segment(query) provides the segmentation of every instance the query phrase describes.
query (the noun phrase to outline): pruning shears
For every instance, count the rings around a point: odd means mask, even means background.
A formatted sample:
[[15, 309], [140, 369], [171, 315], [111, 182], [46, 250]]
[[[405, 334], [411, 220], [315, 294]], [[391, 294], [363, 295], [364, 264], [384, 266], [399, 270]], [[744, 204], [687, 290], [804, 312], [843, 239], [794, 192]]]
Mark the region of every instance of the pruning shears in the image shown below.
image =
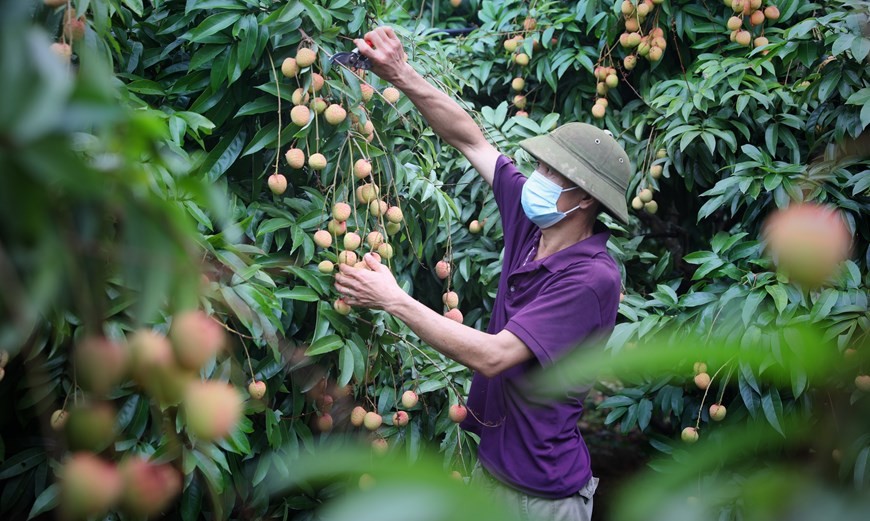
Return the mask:
[[371, 63], [369, 59], [359, 53], [359, 49], [355, 49], [350, 52], [340, 52], [336, 53], [331, 57], [331, 61], [353, 69], [369, 70], [371, 67]]

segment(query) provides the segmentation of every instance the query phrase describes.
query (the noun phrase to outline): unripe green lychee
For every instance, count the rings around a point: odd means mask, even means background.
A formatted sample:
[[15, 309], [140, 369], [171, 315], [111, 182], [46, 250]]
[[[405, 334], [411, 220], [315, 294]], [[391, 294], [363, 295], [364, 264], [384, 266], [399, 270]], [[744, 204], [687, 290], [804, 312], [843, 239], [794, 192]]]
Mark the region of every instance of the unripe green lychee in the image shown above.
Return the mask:
[[616, 88], [618, 85], [618, 78], [616, 74], [610, 74], [605, 78], [605, 82], [609, 89], [610, 88]]
[[662, 159], [667, 157], [667, 150], [663, 148], [657, 150], [656, 155], [655, 154], [656, 159]]
[[653, 214], [657, 213], [658, 207], [658, 203], [654, 200], [652, 200], [644, 204], [644, 209], [647, 213], [652, 214]]
[[396, 234], [401, 231], [401, 223], [388, 222], [385, 226], [385, 230], [388, 235], [392, 236]]
[[342, 315], [347, 315], [351, 312], [352, 308], [347, 302], [340, 298], [334, 302], [333, 307], [335, 311]]
[[686, 443], [692, 444], [698, 441], [699, 438], [699, 434], [697, 429], [693, 427], [686, 427], [681, 434], [681, 439]]
[[640, 210], [643, 208], [644, 204], [640, 199], [640, 198], [636, 196], [631, 200], [631, 205], [634, 210]]
[[369, 211], [371, 215], [375, 217], [379, 217], [386, 214], [389, 207], [387, 203], [383, 200], [375, 199], [369, 203]]
[[388, 260], [392, 258], [394, 254], [393, 249], [391, 245], [387, 243], [383, 243], [378, 246], [377, 251], [384, 259]]
[[71, 450], [85, 450], [100, 453], [112, 444], [115, 438], [115, 411], [108, 403], [81, 403], [69, 412], [65, 425], [66, 436]]
[[663, 173], [663, 169], [662, 165], [652, 165], [650, 168], [650, 176], [654, 179], [659, 179]]
[[526, 97], [518, 94], [514, 96], [513, 101], [514, 107], [515, 105], [518, 109], [522, 109], [525, 108], [526, 104]]
[[653, 192], [648, 188], [643, 188], [645, 189], [641, 190], [638, 196], [642, 202], [646, 203], [652, 200], [653, 198]]
[[291, 102], [295, 105], [303, 105], [308, 103], [310, 99], [309, 94], [305, 90], [301, 88], [297, 88], [291, 95]]
[[524, 88], [525, 84], [525, 80], [521, 77], [517, 77], [512, 80], [511, 85], [512, 90], [516, 91], [520, 91]]
[[372, 183], [366, 183], [359, 188], [359, 198], [361, 202], [367, 204], [376, 199], [379, 194], [379, 190], [378, 186]]
[[469, 224], [468, 228], [470, 233], [475, 234], [477, 234], [481, 232], [483, 227], [481, 223], [477, 220], [472, 220]]
[[527, 66], [529, 63], [530, 59], [528, 55], [524, 53], [519, 53], [514, 56], [514, 62], [518, 65], [523, 66]]
[[709, 414], [711, 419], [715, 421], [721, 421], [725, 418], [727, 411], [725, 406], [718, 404], [712, 404], [709, 409]]
[[340, 221], [333, 219], [327, 224], [327, 230], [332, 234], [338, 236], [342, 235], [346, 232], [347, 228], [346, 221]]

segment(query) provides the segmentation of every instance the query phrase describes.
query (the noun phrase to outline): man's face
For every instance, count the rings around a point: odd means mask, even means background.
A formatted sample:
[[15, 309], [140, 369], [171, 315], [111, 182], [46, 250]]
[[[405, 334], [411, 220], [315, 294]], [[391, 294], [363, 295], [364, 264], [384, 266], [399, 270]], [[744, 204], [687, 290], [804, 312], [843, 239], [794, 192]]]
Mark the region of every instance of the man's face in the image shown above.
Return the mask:
[[[557, 202], [557, 209], [563, 213], [577, 206], [585, 198], [589, 195], [583, 190], [578, 188], [561, 194]], [[564, 189], [573, 188], [577, 186], [571, 181], [544, 162], [539, 161], [537, 169], [544, 177], [557, 184]]]

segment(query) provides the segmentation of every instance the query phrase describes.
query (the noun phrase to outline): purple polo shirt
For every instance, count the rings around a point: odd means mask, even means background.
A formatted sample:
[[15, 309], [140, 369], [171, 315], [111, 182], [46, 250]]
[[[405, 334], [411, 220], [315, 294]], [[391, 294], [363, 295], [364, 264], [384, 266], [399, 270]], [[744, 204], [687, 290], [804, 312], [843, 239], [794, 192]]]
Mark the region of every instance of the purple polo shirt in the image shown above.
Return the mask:
[[526, 217], [521, 205], [521, 192], [526, 179], [505, 155], [496, 162], [493, 190], [502, 220], [505, 241], [504, 264], [488, 332], [494, 334], [506, 328], [521, 339], [534, 354], [534, 358], [490, 378], [475, 373], [467, 405], [473, 411], [460, 427], [480, 435], [479, 460], [488, 471], [505, 484], [534, 496], [549, 498], [567, 497], [579, 491], [591, 477], [589, 453], [577, 426], [586, 392], [570, 393], [556, 400], [532, 395], [528, 376], [542, 366], [550, 366], [589, 335], [610, 332], [615, 325], [621, 282], [617, 265], [605, 249], [610, 234], [605, 230], [541, 260], [534, 260], [541, 230]]

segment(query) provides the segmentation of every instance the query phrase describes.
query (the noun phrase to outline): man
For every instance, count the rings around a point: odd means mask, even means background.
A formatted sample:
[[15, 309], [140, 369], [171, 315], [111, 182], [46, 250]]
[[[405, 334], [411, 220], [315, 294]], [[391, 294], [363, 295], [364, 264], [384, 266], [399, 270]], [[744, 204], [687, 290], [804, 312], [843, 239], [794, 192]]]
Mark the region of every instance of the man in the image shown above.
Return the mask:
[[584, 397], [573, 395], [557, 401], [534, 397], [527, 376], [537, 369], [552, 365], [565, 353], [591, 335], [610, 332], [615, 322], [621, 283], [616, 263], [605, 251], [609, 232], [596, 220], [599, 210], [607, 210], [624, 222], [628, 220], [625, 199], [630, 170], [627, 154], [607, 132], [581, 123], [566, 124], [547, 135], [522, 141], [519, 145], [540, 161], [536, 170], [528, 179], [489, 143], [473, 120], [456, 102], [424, 80], [405, 60], [402, 45], [390, 27], [381, 27], [354, 41], [362, 54], [370, 59], [374, 72], [406, 93], [440, 137], [463, 153], [492, 188], [502, 219], [505, 241], [504, 266], [489, 327], [486, 333], [453, 321], [417, 302], [398, 286], [390, 271], [370, 255], [365, 257], [371, 271], [341, 266], [335, 286], [350, 305], [382, 309], [402, 320], [427, 344], [476, 371], [467, 405], [471, 413], [461, 427], [480, 435], [479, 462], [471, 478], [489, 489], [495, 498], [510, 504], [530, 519], [563, 520], [589, 520], [597, 479], [592, 477], [588, 451], [577, 426]]

